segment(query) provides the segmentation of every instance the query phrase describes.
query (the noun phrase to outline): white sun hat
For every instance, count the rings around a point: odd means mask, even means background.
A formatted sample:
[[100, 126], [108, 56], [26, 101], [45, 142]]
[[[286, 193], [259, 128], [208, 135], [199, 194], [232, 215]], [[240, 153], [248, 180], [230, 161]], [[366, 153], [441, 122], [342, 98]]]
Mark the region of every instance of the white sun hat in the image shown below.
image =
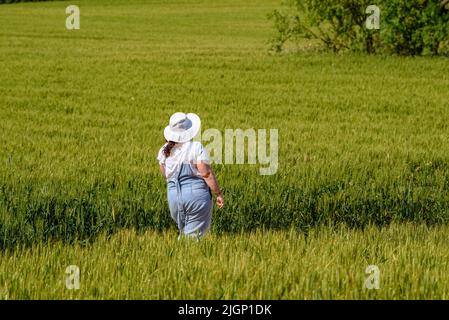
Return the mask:
[[199, 116], [193, 113], [186, 114], [181, 112], [175, 112], [170, 118], [169, 125], [164, 130], [164, 136], [167, 141], [171, 141], [181, 143], [186, 142], [190, 140], [196, 136], [199, 131], [201, 126], [201, 122]]

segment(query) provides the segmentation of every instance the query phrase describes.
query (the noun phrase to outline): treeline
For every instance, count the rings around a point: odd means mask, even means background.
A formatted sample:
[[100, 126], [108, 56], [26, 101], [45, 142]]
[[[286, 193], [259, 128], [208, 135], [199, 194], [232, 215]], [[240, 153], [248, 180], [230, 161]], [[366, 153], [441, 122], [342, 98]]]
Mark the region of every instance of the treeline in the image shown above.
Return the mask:
[[338, 52], [346, 50], [370, 53], [390, 53], [402, 55], [449, 55], [449, 0], [378, 0], [374, 1], [362, 0], [291, 0], [286, 2], [283, 8], [275, 11], [270, 15], [274, 22], [277, 32], [271, 47], [276, 51], [283, 51], [287, 42], [293, 42], [304, 38], [317, 40], [327, 50]]

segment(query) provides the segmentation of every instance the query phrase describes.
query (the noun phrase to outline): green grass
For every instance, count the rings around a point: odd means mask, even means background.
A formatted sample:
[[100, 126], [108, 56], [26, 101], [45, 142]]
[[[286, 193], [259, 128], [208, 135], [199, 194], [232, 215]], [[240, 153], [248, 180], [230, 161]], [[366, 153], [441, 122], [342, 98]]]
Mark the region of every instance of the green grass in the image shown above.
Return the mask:
[[220, 165], [215, 167], [227, 199], [227, 210], [215, 213], [214, 231], [250, 230], [258, 227], [281, 228], [293, 226], [303, 229], [326, 222], [343, 222], [353, 226], [409, 220], [430, 223], [446, 223], [449, 217], [448, 128], [447, 124], [449, 64], [447, 59], [317, 55], [269, 55], [268, 42], [274, 31], [265, 15], [278, 5], [276, 1], [241, 3], [237, 1], [203, 2], [81, 1], [81, 30], [65, 30], [65, 2], [32, 3], [0, 6], [2, 45], [0, 49], [0, 116], [1, 120], [0, 215], [0, 243], [2, 247], [48, 239], [90, 239], [105, 229], [111, 232], [124, 227], [142, 231], [149, 227], [162, 230], [172, 225], [168, 215], [163, 181], [158, 175], [155, 154], [163, 142], [162, 130], [170, 114], [179, 110], [196, 112], [203, 118], [203, 128], [279, 128], [279, 173], [268, 177], [259, 175], [257, 166]]
[[[269, 42], [275, 31], [265, 15], [280, 5], [278, 1], [92, 1], [77, 1], [81, 11], [81, 30], [65, 30], [65, 2], [27, 3], [0, 6], [0, 246], [4, 250], [25, 246], [42, 246], [38, 251], [23, 251], [7, 262], [1, 262], [3, 283], [13, 283], [11, 297], [60, 297], [58, 286], [46, 291], [44, 282], [25, 284], [19, 268], [44, 268], [37, 263], [20, 266], [12, 261], [37, 253], [36, 259], [51, 256], [51, 252], [66, 245], [75, 256], [81, 249], [69, 245], [90, 242], [125, 229], [127, 234], [148, 232], [143, 238], [132, 236], [135, 242], [172, 249], [154, 253], [162, 256], [173, 250], [179, 250], [173, 231], [175, 227], [168, 214], [164, 181], [159, 175], [155, 156], [163, 142], [162, 129], [174, 111], [197, 112], [203, 120], [203, 129], [279, 128], [279, 169], [275, 176], [260, 176], [257, 165], [214, 165], [226, 199], [226, 210], [213, 212], [213, 237], [200, 246], [222, 246], [214, 241], [221, 233], [230, 243], [248, 242], [250, 246], [262, 246], [264, 237], [240, 235], [233, 239], [232, 232], [281, 229], [307, 232], [323, 225], [346, 225], [357, 230], [369, 225], [386, 226], [393, 222], [401, 235], [402, 265], [391, 265], [391, 281], [401, 279], [403, 267], [412, 268], [407, 259], [414, 256], [407, 246], [413, 231], [399, 227], [406, 222], [430, 225], [446, 225], [449, 220], [449, 131], [447, 111], [449, 107], [449, 60], [445, 58], [408, 58], [377, 56], [316, 54], [312, 53], [273, 55], [268, 52]], [[337, 278], [330, 278], [327, 291], [315, 293], [301, 289], [301, 281], [321, 281], [320, 268], [330, 262], [310, 263], [307, 277], [300, 277], [301, 267], [293, 267], [300, 284], [290, 279], [251, 282], [239, 290], [212, 281], [210, 290], [194, 289], [198, 297], [226, 297], [279, 297], [336, 297], [368, 297], [364, 292], [337, 288]], [[431, 261], [415, 271], [425, 278], [411, 277], [408, 287], [392, 286], [392, 291], [382, 290], [384, 297], [444, 297], [445, 283], [425, 275]], [[139, 279], [130, 275], [123, 278], [120, 290], [84, 289], [82, 297], [142, 297], [129, 291]], [[149, 291], [145, 297], [189, 297], [192, 293], [169, 286], [161, 292]], [[267, 241], [279, 242], [284, 236], [299, 243], [301, 239], [280, 231], [269, 235]], [[113, 244], [101, 238], [91, 250], [102, 252], [105, 246], [114, 255]], [[352, 242], [340, 254], [349, 259], [348, 249], [364, 250], [360, 243]], [[55, 281], [65, 263], [53, 268], [47, 276]], [[261, 290], [272, 283], [285, 287], [286, 292]], [[445, 226], [430, 233], [422, 229], [422, 237], [444, 234]], [[430, 252], [422, 246], [422, 254], [445, 255], [436, 245]], [[352, 269], [361, 278], [368, 260]], [[146, 267], [158, 260], [142, 253]], [[333, 240], [329, 233], [322, 241], [324, 246]], [[139, 274], [138, 269], [124, 268], [125, 273]], [[353, 235], [365, 236], [362, 231], [350, 231]], [[159, 232], [167, 232], [159, 245]], [[291, 259], [301, 258], [301, 252], [292, 254]], [[54, 247], [44, 243], [62, 240]], [[362, 290], [359, 280], [353, 287]], [[55, 253], [54, 261], [64, 257]], [[269, 257], [271, 250], [260, 253]], [[206, 272], [199, 281], [206, 282]]]
[[[448, 227], [427, 227], [400, 224], [381, 229], [370, 227], [363, 231], [341, 227], [332, 231], [328, 228], [315, 229], [306, 237], [293, 231], [244, 233], [236, 235], [210, 235], [199, 242], [186, 240], [178, 242], [173, 233], [160, 233], [148, 231], [143, 236], [131, 231], [121, 231], [110, 238], [102, 237], [92, 246], [68, 245], [60, 242], [33, 245], [32, 249], [17, 249], [14, 253], [4, 252], [0, 260], [0, 299], [271, 299], [448, 299], [449, 267], [449, 246], [447, 241]], [[66, 289], [66, 267], [75, 264], [80, 270], [80, 290]], [[368, 289], [364, 286], [368, 276], [365, 272], [367, 266], [375, 264], [379, 269], [379, 289]]]

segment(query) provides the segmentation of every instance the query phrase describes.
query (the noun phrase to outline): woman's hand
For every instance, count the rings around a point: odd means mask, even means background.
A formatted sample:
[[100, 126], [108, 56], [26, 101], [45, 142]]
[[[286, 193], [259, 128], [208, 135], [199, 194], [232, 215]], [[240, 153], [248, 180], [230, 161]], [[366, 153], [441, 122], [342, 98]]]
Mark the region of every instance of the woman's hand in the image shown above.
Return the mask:
[[223, 194], [221, 194], [217, 196], [216, 201], [217, 206], [221, 209], [224, 207], [224, 199], [222, 195]]

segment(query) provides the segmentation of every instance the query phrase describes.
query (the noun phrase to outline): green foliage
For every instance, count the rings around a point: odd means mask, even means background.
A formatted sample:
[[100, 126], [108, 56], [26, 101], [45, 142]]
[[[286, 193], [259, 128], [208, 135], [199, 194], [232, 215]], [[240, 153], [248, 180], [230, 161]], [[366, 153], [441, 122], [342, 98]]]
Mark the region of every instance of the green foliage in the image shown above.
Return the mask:
[[286, 41], [298, 38], [319, 39], [326, 48], [335, 52], [345, 50], [358, 51], [370, 53], [379, 52], [387, 52], [405, 55], [425, 55], [446, 54], [449, 37], [449, 11], [447, 1], [435, 0], [428, 1], [416, 0], [394, 0], [388, 1], [380, 0], [376, 4], [380, 9], [380, 30], [369, 30], [365, 25], [368, 15], [365, 10], [372, 2], [360, 0], [317, 1], [313, 0], [295, 0], [288, 1], [283, 9], [274, 11], [270, 16], [274, 21], [277, 34], [273, 41], [272, 48], [277, 51], [281, 51]]
[[274, 21], [277, 35], [273, 42], [273, 49], [280, 51], [287, 40], [297, 37], [311, 38], [318, 39], [329, 49], [335, 52], [348, 49], [355, 51], [373, 52], [375, 43], [374, 39], [378, 37], [376, 30], [369, 30], [365, 27], [366, 17], [365, 9], [371, 3], [366, 0], [327, 0], [323, 1], [307, 0], [286, 1], [287, 6], [283, 9], [274, 11], [270, 16]]
[[383, 9], [384, 29], [382, 29], [382, 39], [388, 51], [404, 55], [426, 55], [447, 54], [447, 49], [443, 48], [449, 39], [449, 9], [443, 5], [443, 1], [439, 0], [426, 1], [420, 0], [395, 0], [393, 1], [383, 1]]

